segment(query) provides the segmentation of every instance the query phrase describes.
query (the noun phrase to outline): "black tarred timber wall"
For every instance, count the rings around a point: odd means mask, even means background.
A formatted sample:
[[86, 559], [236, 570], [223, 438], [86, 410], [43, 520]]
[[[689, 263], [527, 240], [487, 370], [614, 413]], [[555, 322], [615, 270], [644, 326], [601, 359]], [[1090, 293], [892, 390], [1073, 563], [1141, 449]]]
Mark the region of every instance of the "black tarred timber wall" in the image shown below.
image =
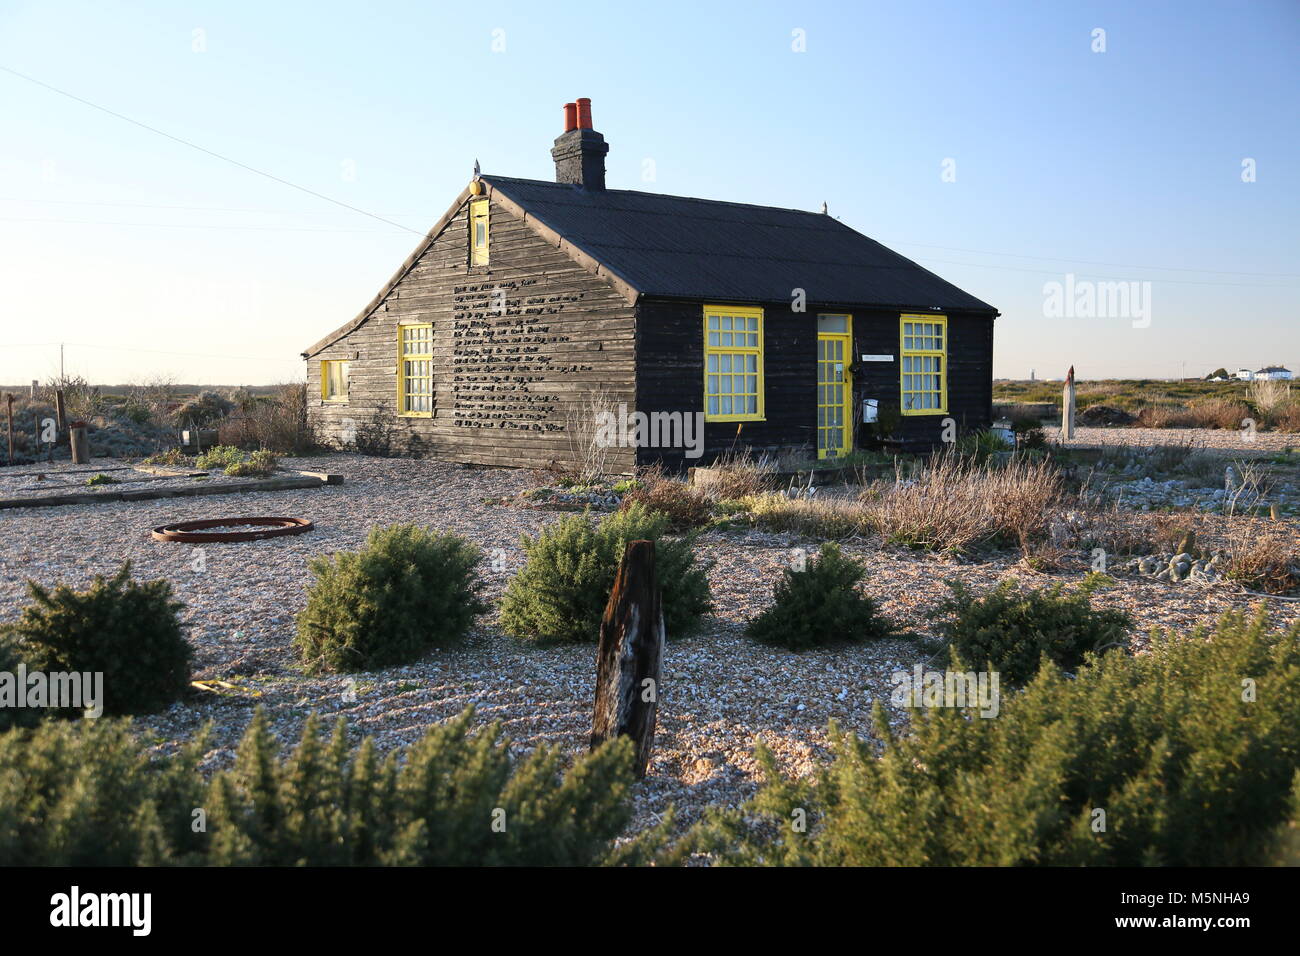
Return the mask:
[[[802, 446], [815, 450], [817, 313], [849, 313], [853, 314], [855, 409], [867, 398], [879, 399], [883, 410], [900, 406], [900, 313], [866, 308], [820, 308], [811, 304], [806, 312], [794, 313], [788, 303], [766, 303], [764, 308], [765, 421], [745, 422], [738, 435], [736, 422], [706, 423], [703, 454], [699, 460], [686, 459], [681, 449], [641, 448], [639, 463], [661, 462], [670, 467], [704, 464], [735, 446], [769, 450]], [[636, 328], [637, 411], [693, 413], [703, 411], [703, 302], [648, 300], [638, 304]], [[902, 417], [897, 434], [909, 449], [925, 450], [941, 442], [942, 420], [951, 416], [961, 432], [987, 427], [991, 419], [993, 319], [990, 315], [948, 312], [948, 409], [946, 414]], [[861, 363], [861, 354], [892, 355], [893, 361]], [[730, 304], [723, 300], [710, 300], [710, 304]]]
[[[392, 427], [392, 453], [480, 464], [542, 467], [574, 457], [568, 430], [571, 420], [591, 418], [587, 406], [593, 390], [604, 389], [613, 401], [633, 402], [633, 306], [605, 280], [590, 273], [494, 201], [490, 207], [490, 264], [469, 267], [467, 204], [461, 207], [449, 224], [362, 324], [308, 360], [309, 417], [327, 440], [340, 444], [347, 428], [364, 428], [377, 419]], [[400, 323], [432, 323], [436, 413], [430, 418], [397, 416], [397, 330]], [[320, 365], [322, 359], [349, 359], [351, 379], [348, 403], [324, 403], [319, 399]], [[614, 448], [607, 454], [607, 467], [619, 473], [632, 469], [632, 449]], [[504, 311], [499, 311], [493, 289], [504, 293]]]

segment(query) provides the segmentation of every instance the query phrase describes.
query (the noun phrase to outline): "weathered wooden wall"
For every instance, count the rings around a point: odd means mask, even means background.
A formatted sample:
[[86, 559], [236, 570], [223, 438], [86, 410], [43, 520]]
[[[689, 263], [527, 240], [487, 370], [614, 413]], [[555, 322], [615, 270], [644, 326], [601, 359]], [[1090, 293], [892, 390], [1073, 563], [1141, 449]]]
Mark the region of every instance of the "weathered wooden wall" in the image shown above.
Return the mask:
[[[863, 308], [852, 309], [809, 306], [806, 312], [794, 313], [788, 303], [764, 303], [765, 421], [757, 422], [723, 422], [705, 424], [703, 454], [699, 460], [686, 459], [681, 449], [642, 448], [638, 459], [644, 463], [659, 461], [671, 467], [704, 463], [738, 445], [768, 450], [804, 446], [815, 454], [817, 313], [852, 312], [855, 354], [892, 354], [893, 362], [858, 363], [853, 381], [857, 408], [865, 398], [877, 398], [883, 407], [900, 407], [900, 313]], [[703, 302], [648, 300], [637, 306], [637, 389], [640, 412], [703, 412]], [[948, 414], [904, 417], [897, 433], [909, 447], [921, 450], [939, 442], [943, 418], [952, 417], [962, 431], [988, 426], [991, 412], [993, 319], [987, 315], [949, 314]]]
[[[490, 265], [469, 267], [467, 203], [362, 324], [308, 360], [308, 380], [314, 391], [310, 415], [330, 440], [340, 442], [349, 421], [354, 429], [374, 420], [391, 424], [394, 453], [431, 456], [478, 464], [540, 466], [571, 457], [579, 420], [588, 437], [593, 429], [587, 404], [593, 390], [606, 390], [613, 401], [634, 402], [634, 308], [604, 279], [591, 274], [537, 234], [519, 218], [493, 201], [490, 208]], [[436, 411], [431, 419], [397, 416], [397, 328], [408, 321], [433, 323]], [[345, 359], [351, 361], [349, 400], [346, 404], [319, 401], [320, 360]], [[609, 461], [612, 470], [628, 471], [634, 462], [631, 449], [612, 449]], [[494, 290], [504, 291], [504, 312], [499, 311], [501, 299]]]

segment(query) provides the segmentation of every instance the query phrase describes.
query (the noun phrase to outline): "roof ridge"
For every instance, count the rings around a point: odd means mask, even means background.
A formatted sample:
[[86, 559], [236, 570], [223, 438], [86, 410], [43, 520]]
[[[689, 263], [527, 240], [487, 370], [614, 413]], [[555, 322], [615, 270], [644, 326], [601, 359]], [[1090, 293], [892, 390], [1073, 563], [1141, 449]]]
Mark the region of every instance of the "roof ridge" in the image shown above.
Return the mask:
[[[821, 212], [790, 207], [783, 207], [729, 200], [722, 200], [630, 189], [605, 189], [601, 192], [623, 194], [661, 199], [672, 199], [714, 206], [718, 205], [735, 206], [747, 209], [766, 209], [787, 213], [794, 213], [820, 218], [824, 217], [832, 223], [840, 221]], [[551, 187], [561, 190], [591, 194], [580, 186], [526, 178], [505, 176], [484, 173], [481, 178], [491, 181], [506, 181]]]

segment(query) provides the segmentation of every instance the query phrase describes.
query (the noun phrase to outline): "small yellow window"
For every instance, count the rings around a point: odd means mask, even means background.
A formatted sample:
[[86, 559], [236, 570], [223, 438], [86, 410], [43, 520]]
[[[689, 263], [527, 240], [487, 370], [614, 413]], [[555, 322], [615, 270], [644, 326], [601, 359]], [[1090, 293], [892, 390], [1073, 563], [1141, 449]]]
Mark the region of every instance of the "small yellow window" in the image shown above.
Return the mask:
[[433, 412], [433, 333], [432, 324], [419, 324], [401, 325], [398, 329], [398, 369], [397, 382], [399, 415], [409, 417], [431, 417]]
[[763, 310], [759, 308], [707, 305], [704, 309], [704, 342], [705, 346], [704, 391], [706, 421], [757, 421], [764, 419], [763, 347]]
[[323, 401], [332, 402], [348, 402], [349, 393], [349, 373], [350, 365], [349, 361], [333, 360], [326, 360], [321, 362], [321, 396]]
[[470, 265], [486, 265], [489, 261], [489, 200], [485, 199], [471, 201], [469, 218], [470, 232]]
[[905, 315], [901, 315], [901, 402], [903, 415], [947, 414], [947, 318], [940, 315]]

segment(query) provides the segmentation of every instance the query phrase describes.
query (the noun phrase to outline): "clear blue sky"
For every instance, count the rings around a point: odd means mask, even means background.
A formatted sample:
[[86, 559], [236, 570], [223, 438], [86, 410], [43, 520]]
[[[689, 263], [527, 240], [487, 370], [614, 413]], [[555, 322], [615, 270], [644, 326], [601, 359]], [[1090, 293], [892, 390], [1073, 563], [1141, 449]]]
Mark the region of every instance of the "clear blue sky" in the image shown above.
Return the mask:
[[[148, 125], [422, 233], [468, 181], [476, 157], [486, 172], [550, 179], [563, 102], [591, 96], [596, 126], [610, 142], [609, 186], [808, 209], [821, 207], [998, 307], [995, 371], [1001, 377], [1059, 377], [1072, 362], [1082, 378], [1197, 375], [1218, 367], [1300, 364], [1300, 3], [1219, 3], [493, 3], [11, 2], [0, 2], [0, 64]], [[301, 348], [353, 317], [412, 249], [418, 236], [306, 195], [0, 71], [0, 382], [19, 383], [58, 372], [58, 341], [67, 342], [68, 370], [102, 382], [139, 381], [160, 373], [191, 383], [260, 383], [302, 376]], [[1151, 326], [1137, 329], [1129, 318], [1045, 317], [1043, 285], [1071, 274], [1151, 282]], [[1256, 182], [1241, 182], [1243, 158], [1256, 160]], [[1093, 29], [1105, 29], [1106, 52], [1093, 52]], [[804, 30], [806, 52], [793, 51], [793, 30]], [[642, 182], [645, 159], [654, 160], [655, 182]], [[954, 160], [955, 182], [943, 182], [944, 160]]]

